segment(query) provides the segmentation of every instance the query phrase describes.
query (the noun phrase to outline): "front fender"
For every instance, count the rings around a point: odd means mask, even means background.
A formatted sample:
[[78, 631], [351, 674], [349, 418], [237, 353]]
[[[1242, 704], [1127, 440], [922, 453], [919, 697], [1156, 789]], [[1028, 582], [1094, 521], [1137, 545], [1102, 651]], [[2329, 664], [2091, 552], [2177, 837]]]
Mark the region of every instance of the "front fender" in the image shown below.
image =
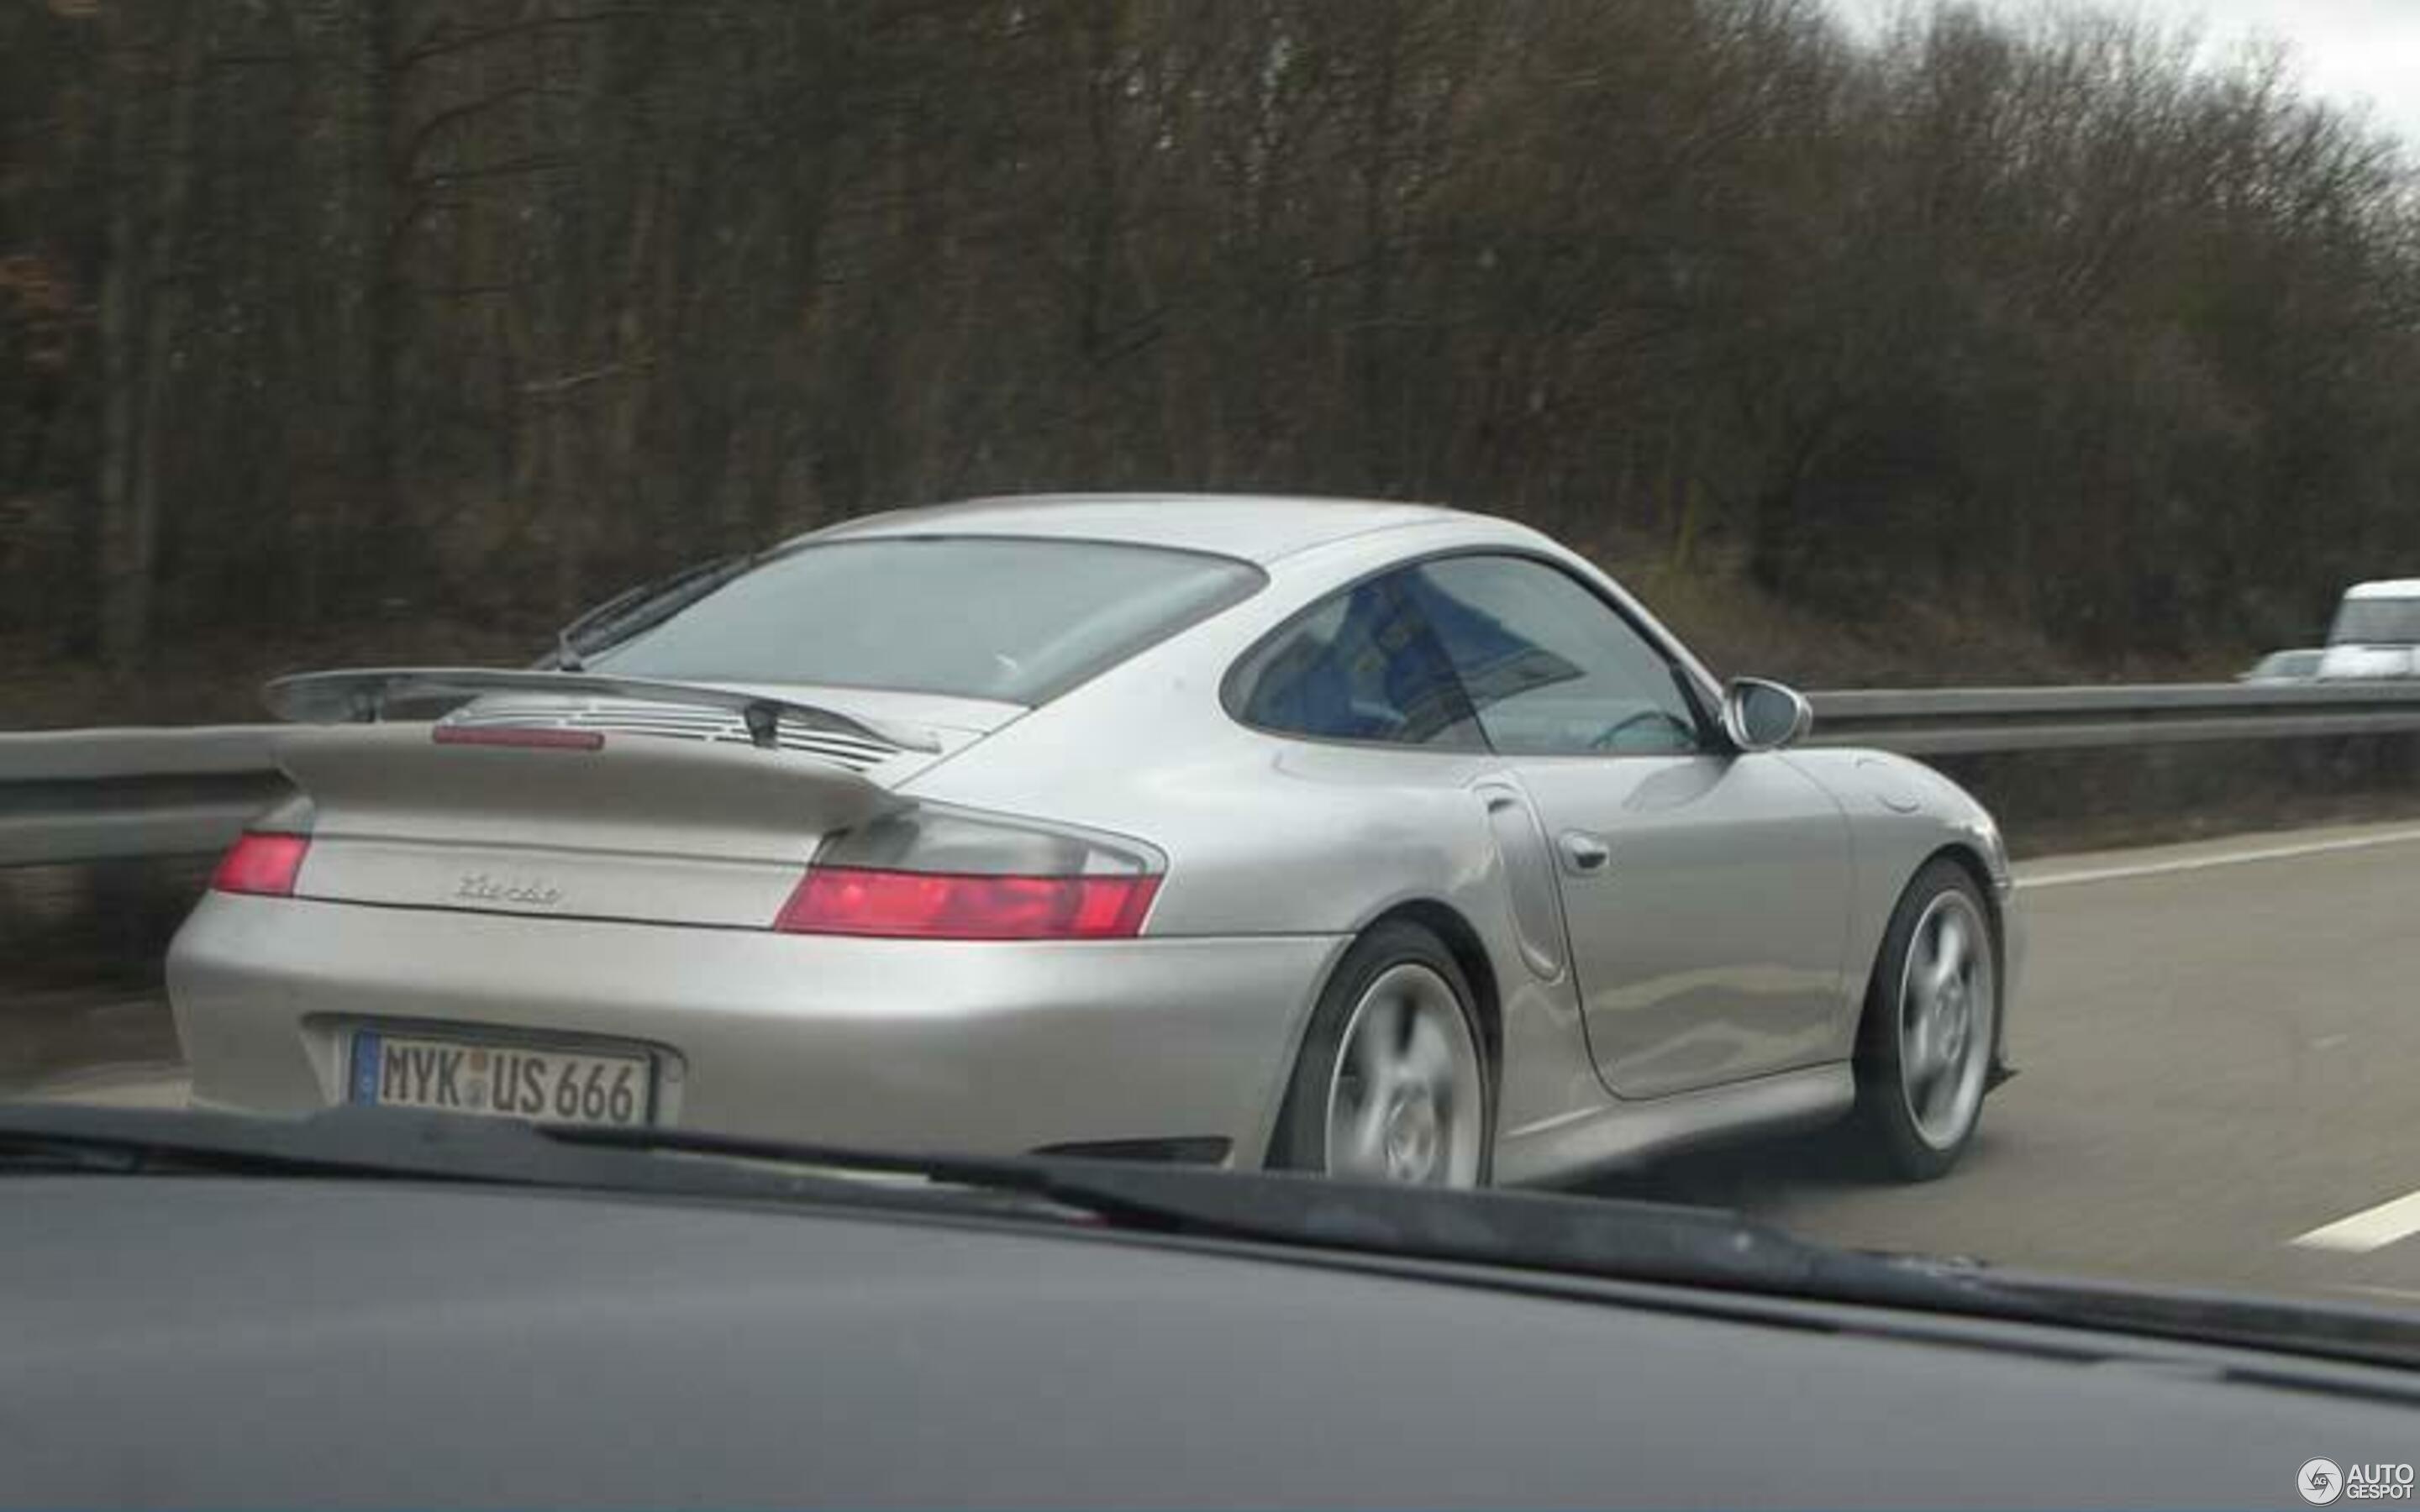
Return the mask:
[[[2008, 1009], [2020, 976], [2025, 933], [2018, 909], [2014, 876], [1998, 825], [1982, 804], [1949, 778], [1910, 758], [1876, 750], [1828, 748], [1791, 752], [1791, 761], [1835, 795], [1848, 820], [1853, 856], [1853, 890], [1844, 956], [1857, 1004], [1864, 1003], [1893, 912], [1917, 870], [1944, 852], [1959, 856], [1979, 872], [2001, 947], [2001, 998], [1994, 1077], [2005, 1080]], [[1857, 1016], [1852, 1015], [1837, 1050], [1843, 1058], [1854, 1054]]]

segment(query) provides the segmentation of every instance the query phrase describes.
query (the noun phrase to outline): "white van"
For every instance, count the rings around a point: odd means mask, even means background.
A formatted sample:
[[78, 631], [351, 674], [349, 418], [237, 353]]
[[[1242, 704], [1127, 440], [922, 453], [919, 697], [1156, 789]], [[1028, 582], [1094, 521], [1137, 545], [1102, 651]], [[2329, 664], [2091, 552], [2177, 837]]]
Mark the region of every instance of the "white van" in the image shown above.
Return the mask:
[[2366, 680], [2420, 676], [2420, 579], [2362, 582], [2345, 592], [2317, 675], [2323, 680]]

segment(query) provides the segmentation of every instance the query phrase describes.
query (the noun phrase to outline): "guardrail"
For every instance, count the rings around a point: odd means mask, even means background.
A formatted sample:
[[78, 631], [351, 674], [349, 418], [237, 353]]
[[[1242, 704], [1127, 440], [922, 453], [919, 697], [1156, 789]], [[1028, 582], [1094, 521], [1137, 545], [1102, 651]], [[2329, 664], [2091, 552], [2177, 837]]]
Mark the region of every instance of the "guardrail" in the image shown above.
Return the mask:
[[225, 846], [248, 820], [273, 803], [288, 787], [271, 755], [275, 726], [226, 726], [165, 729], [101, 729], [0, 734], [0, 867], [207, 854]]
[[1810, 695], [1817, 716], [1812, 744], [1875, 747], [1917, 756], [2071, 749], [2207, 741], [2308, 738], [2420, 731], [2420, 682], [2257, 685], [2203, 684], [1818, 692]]
[[[1873, 747], [1920, 756], [2072, 749], [2208, 741], [2285, 739], [2420, 732], [2420, 683], [2249, 686], [2224, 684], [1815, 692], [1815, 745]], [[207, 854], [225, 845], [247, 821], [287, 790], [271, 754], [277, 725], [166, 729], [105, 729], [0, 734], [0, 867]]]

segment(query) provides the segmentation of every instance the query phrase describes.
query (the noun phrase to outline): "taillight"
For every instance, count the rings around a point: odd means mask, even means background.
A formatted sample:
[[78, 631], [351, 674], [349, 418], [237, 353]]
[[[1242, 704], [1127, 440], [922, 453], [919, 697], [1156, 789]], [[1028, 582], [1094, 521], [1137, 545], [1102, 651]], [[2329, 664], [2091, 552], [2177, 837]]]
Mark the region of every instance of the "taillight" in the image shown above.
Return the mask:
[[309, 844], [308, 836], [284, 833], [248, 832], [240, 836], [218, 864], [209, 884], [212, 889], [224, 892], [281, 897], [290, 896]]
[[922, 805], [880, 816], [827, 839], [774, 920], [773, 929], [786, 933], [939, 940], [1071, 940], [1128, 938], [1140, 934], [1166, 863], [1140, 841], [1094, 832], [1044, 826], [1005, 816]]
[[1046, 876], [923, 872], [842, 867], [810, 869], [781, 911], [773, 927], [783, 933], [937, 939], [988, 940], [1126, 938], [1138, 933], [1156, 889], [1158, 877], [1140, 874]]

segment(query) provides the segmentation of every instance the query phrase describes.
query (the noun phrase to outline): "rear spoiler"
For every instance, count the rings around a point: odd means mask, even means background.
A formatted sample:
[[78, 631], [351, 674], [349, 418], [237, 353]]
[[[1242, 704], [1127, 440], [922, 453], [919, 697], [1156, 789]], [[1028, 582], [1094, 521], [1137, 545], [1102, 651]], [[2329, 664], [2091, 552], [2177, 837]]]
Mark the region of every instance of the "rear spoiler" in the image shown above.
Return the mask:
[[376, 668], [303, 673], [272, 680], [262, 690], [266, 704], [281, 719], [307, 723], [377, 722], [397, 705], [454, 704], [487, 694], [507, 692], [546, 695], [590, 695], [721, 709], [740, 714], [756, 747], [775, 749], [782, 719], [919, 752], [939, 752], [941, 745], [930, 735], [785, 699], [708, 684], [629, 678], [574, 671], [464, 668]]

